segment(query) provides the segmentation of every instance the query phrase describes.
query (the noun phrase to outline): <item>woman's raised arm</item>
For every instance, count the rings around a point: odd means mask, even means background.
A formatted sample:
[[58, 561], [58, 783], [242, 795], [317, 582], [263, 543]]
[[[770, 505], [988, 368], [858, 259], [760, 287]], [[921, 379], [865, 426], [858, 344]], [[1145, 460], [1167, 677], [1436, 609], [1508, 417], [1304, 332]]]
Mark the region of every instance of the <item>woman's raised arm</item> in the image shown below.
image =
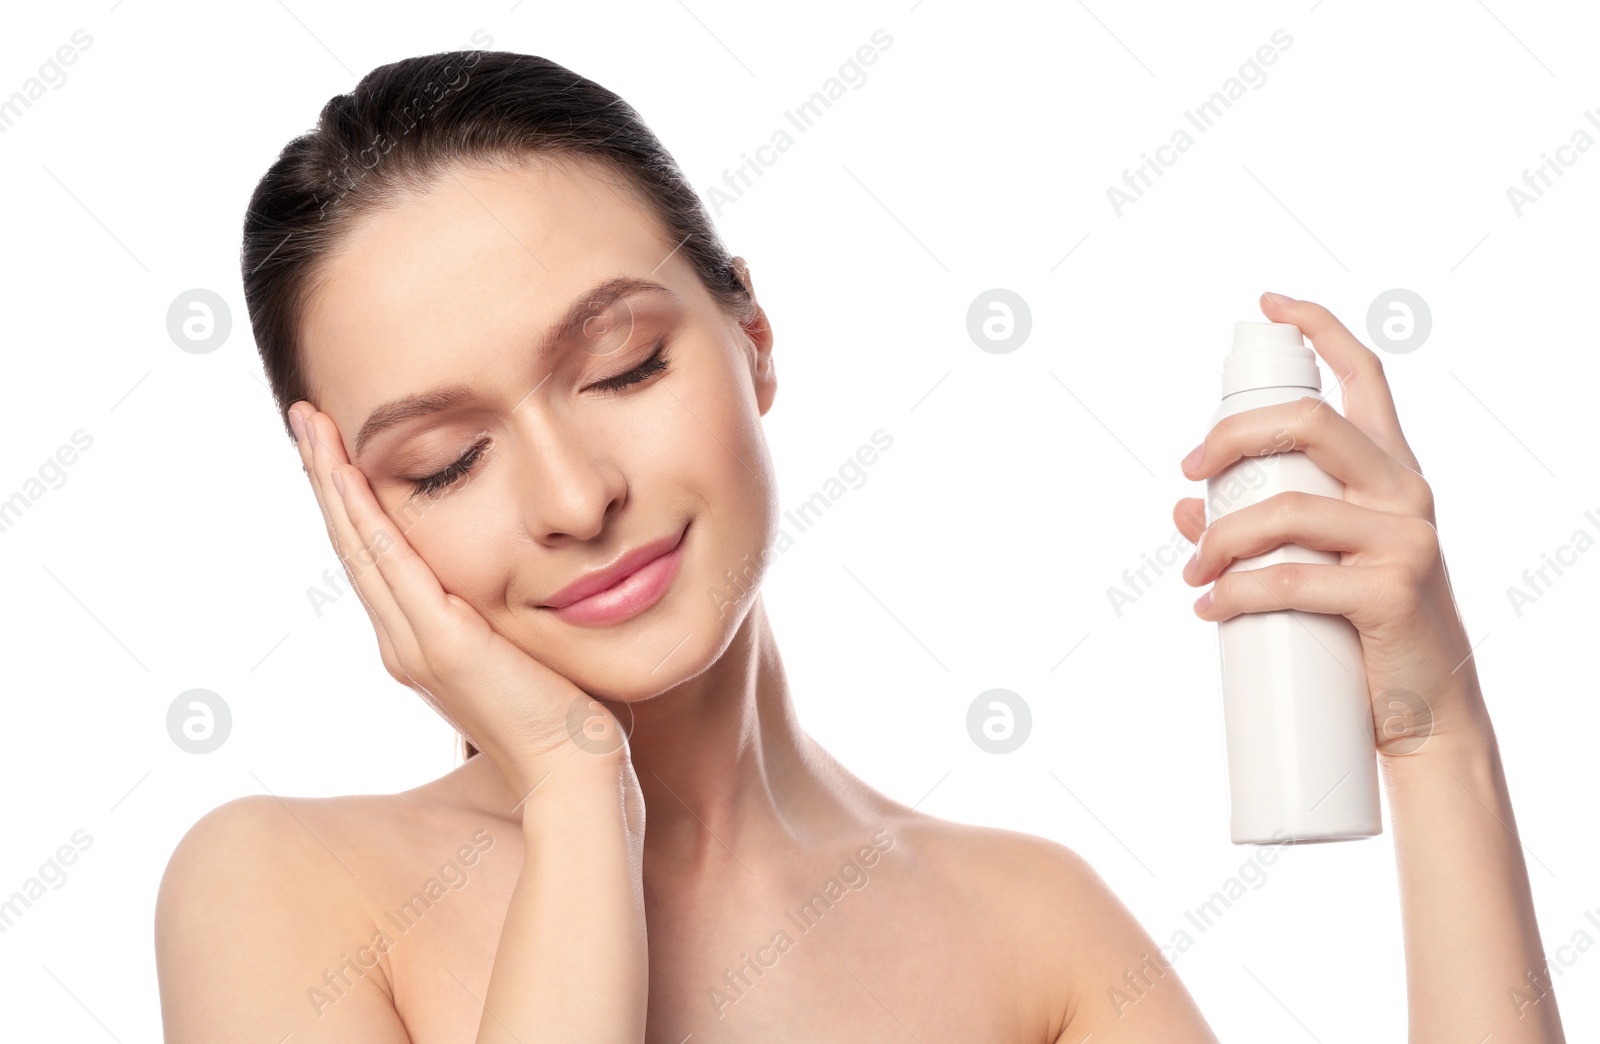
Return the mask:
[[[1397, 856], [1406, 956], [1411, 1044], [1490, 1040], [1497, 1044], [1547, 1044], [1564, 1040], [1553, 991], [1541, 987], [1537, 1001], [1517, 1000], [1546, 969], [1525, 863], [1490, 717], [1478, 682], [1472, 648], [1452, 594], [1435, 521], [1433, 493], [1404, 437], [1380, 359], [1320, 304], [1264, 294], [1262, 307], [1269, 320], [1298, 325], [1339, 380], [1345, 415], [1312, 398], [1244, 412], [1221, 420], [1183, 466], [1188, 477], [1202, 480], [1243, 457], [1278, 451], [1283, 436], [1346, 486], [1343, 500], [1290, 492], [1226, 514], [1205, 530], [1199, 500], [1180, 501], [1175, 518], [1198, 547], [1184, 575], [1193, 586], [1216, 581], [1195, 610], [1206, 620], [1284, 608], [1345, 615], [1360, 635]], [[1285, 543], [1342, 552], [1338, 565], [1287, 563], [1223, 574], [1228, 564]], [[1399, 701], [1413, 726], [1389, 730]]]
[[[1290, 491], [1233, 510], [1206, 527], [1203, 500], [1187, 497], [1175, 506], [1174, 521], [1197, 549], [1183, 576], [1192, 586], [1213, 585], [1194, 607], [1201, 619], [1218, 622], [1242, 613], [1290, 609], [1347, 616], [1360, 634], [1379, 760], [1391, 814], [1402, 906], [1411, 1044], [1558, 1044], [1565, 1040], [1533, 909], [1529, 880], [1495, 736], [1440, 549], [1432, 493], [1403, 435], [1380, 359], [1319, 304], [1267, 294], [1261, 305], [1270, 321], [1297, 324], [1340, 381], [1344, 415], [1314, 397], [1250, 410], [1221, 419], [1182, 465], [1187, 478], [1204, 480], [1244, 457], [1284, 452], [1285, 440], [1346, 486], [1343, 500]], [[1155, 944], [1107, 892], [1102, 958], [1086, 958], [1080, 1002], [1059, 1041], [1131, 1041], [1210, 1040], [1210, 1032], [1181, 987], [1151, 990], [1132, 1019], [1090, 996]], [[1286, 543], [1342, 553], [1338, 564], [1285, 563], [1224, 573], [1229, 564]], [[1413, 727], [1389, 730], [1399, 701]]]

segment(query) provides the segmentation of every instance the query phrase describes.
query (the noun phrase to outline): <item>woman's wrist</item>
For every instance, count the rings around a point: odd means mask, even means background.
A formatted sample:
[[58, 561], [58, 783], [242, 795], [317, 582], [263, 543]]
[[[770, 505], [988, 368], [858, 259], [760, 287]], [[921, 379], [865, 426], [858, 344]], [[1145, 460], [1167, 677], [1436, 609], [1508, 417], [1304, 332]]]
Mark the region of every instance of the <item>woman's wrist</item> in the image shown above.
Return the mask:
[[518, 775], [529, 781], [526, 795], [519, 808], [525, 833], [549, 830], [559, 834], [574, 829], [594, 829], [583, 824], [595, 821], [619, 823], [631, 832], [643, 832], [643, 801], [630, 759], [622, 752], [597, 753], [575, 749], [564, 753], [553, 763], [547, 760], [519, 771]]
[[1424, 731], [1405, 753], [1386, 753], [1380, 748], [1378, 761], [1383, 771], [1400, 779], [1436, 773], [1448, 768], [1468, 769], [1497, 761], [1499, 757], [1498, 741], [1481, 691], [1470, 678], [1457, 691], [1433, 697], [1444, 713], [1433, 712], [1427, 721], [1419, 724]]
[[1545, 967], [1525, 856], [1497, 740], [1485, 713], [1469, 699], [1437, 704], [1448, 714], [1412, 753], [1381, 756], [1400, 885], [1412, 1039], [1477, 1041], [1486, 1031], [1495, 1042], [1549, 1041], [1561, 1039], [1555, 1000], [1527, 976]]
[[557, 784], [567, 783], [580, 786], [612, 778], [620, 771], [620, 763], [628, 759], [626, 749], [607, 751], [581, 747], [572, 739], [565, 738], [560, 742], [534, 750], [524, 750], [487, 739], [474, 743], [497, 769], [508, 789], [518, 797], [511, 811], [519, 814], [532, 797]]
[[1500, 819], [1510, 814], [1509, 797], [1497, 738], [1486, 712], [1478, 713], [1465, 704], [1456, 705], [1467, 712], [1456, 727], [1427, 736], [1424, 742], [1409, 754], [1379, 754], [1378, 762], [1392, 816], [1408, 812], [1428, 816], [1456, 805], [1463, 790], [1474, 799], [1473, 804], [1494, 813]]

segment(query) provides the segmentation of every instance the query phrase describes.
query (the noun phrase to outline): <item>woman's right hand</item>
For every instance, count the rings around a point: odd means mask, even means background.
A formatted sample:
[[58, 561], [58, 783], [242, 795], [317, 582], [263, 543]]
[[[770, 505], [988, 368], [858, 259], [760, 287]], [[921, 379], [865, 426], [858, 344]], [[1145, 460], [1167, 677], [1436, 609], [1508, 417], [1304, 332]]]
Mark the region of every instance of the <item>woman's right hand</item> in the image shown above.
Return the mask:
[[391, 676], [411, 688], [494, 762], [517, 794], [525, 797], [553, 772], [559, 777], [596, 771], [614, 778], [628, 763], [627, 741], [614, 715], [568, 679], [548, 668], [492, 627], [478, 609], [445, 588], [381, 506], [361, 470], [350, 463], [334, 420], [303, 400], [289, 408], [300, 454], [338, 555], [374, 626], [384, 665]]
[[[290, 410], [299, 448], [336, 549], [372, 620], [388, 673], [415, 690], [492, 760], [517, 795], [527, 853], [560, 853], [560, 858], [525, 858], [507, 907], [475, 1040], [484, 1044], [570, 1040], [643, 1040], [648, 992], [648, 941], [643, 889], [644, 805], [625, 736], [610, 711], [494, 629], [472, 605], [444, 588], [378, 501], [361, 470], [350, 463], [332, 418], [299, 401]], [[600, 988], [605, 1003], [572, 1004], [573, 996], [595, 997]], [[528, 797], [543, 784], [547, 792], [532, 800]]]

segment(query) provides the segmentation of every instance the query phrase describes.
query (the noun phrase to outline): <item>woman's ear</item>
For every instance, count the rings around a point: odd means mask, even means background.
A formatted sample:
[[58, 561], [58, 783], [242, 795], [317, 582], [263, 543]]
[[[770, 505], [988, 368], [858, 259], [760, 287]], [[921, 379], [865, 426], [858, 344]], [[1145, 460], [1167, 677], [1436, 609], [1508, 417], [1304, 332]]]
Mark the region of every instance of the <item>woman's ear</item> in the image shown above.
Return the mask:
[[777, 379], [772, 355], [773, 333], [766, 314], [757, 301], [747, 263], [742, 257], [734, 257], [731, 264], [750, 297], [753, 308], [751, 316], [739, 324], [751, 343], [754, 352], [751, 359], [753, 379], [760, 413], [764, 415], [769, 409], [775, 396]]

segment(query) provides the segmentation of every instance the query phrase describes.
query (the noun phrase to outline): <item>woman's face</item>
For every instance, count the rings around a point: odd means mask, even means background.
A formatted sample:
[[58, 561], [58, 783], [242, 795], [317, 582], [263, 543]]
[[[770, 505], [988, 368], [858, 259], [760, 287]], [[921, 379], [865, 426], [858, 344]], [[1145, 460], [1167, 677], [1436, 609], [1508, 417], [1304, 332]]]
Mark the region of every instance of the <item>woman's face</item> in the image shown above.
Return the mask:
[[[302, 333], [312, 403], [336, 422], [351, 462], [363, 472], [388, 515], [448, 590], [476, 607], [497, 631], [591, 694], [618, 701], [647, 698], [703, 671], [722, 654], [749, 608], [778, 525], [775, 480], [760, 421], [775, 395], [770, 331], [761, 312], [743, 325], [722, 313], [653, 214], [587, 160], [560, 166], [532, 160], [513, 172], [458, 168], [423, 195], [364, 216], [327, 262], [309, 304]], [[600, 621], [546, 605], [565, 587], [639, 547], [681, 534], [676, 574], [658, 602], [624, 620]], [[624, 289], [616, 298], [596, 296], [595, 289], [623, 278], [664, 287]], [[578, 320], [561, 339], [546, 343], [566, 318]], [[421, 397], [437, 400], [396, 409], [392, 404]]]

